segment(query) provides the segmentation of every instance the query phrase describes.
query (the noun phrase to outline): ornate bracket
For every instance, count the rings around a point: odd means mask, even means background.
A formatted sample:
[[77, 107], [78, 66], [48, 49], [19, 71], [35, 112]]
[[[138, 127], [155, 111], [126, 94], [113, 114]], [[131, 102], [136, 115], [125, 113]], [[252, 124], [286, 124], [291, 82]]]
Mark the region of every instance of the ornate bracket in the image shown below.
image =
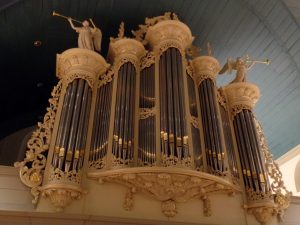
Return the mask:
[[49, 100], [50, 105], [47, 109], [47, 112], [44, 117], [43, 123], [38, 122], [38, 127], [36, 131], [34, 131], [31, 137], [27, 143], [27, 147], [26, 156], [22, 162], [15, 162], [14, 166], [19, 168], [19, 175], [22, 182], [27, 186], [31, 188], [31, 194], [35, 197], [32, 201], [33, 204], [37, 204], [40, 192], [40, 187], [42, 183], [43, 177], [44, 172], [46, 164], [46, 158], [45, 154], [49, 149], [49, 147], [57, 109], [62, 88], [62, 82], [60, 81], [54, 88], [51, 94], [53, 96]]
[[142, 193], [149, 196], [154, 199], [160, 201], [162, 205], [162, 213], [168, 217], [173, 217], [178, 213], [176, 204], [186, 202], [192, 199], [199, 199], [204, 201], [204, 207], [203, 211], [205, 216], [211, 216], [211, 210], [209, 196], [215, 193], [224, 193], [231, 194], [241, 191], [239, 187], [230, 183], [223, 179], [206, 173], [190, 170], [177, 168], [151, 167], [152, 168], [141, 167], [137, 168], [121, 169], [111, 171], [97, 172], [92, 172], [88, 173], [88, 177], [95, 179], [101, 184], [108, 182], [117, 183], [126, 186], [128, 188], [123, 205], [124, 209], [131, 210], [134, 204], [134, 194], [138, 193]]

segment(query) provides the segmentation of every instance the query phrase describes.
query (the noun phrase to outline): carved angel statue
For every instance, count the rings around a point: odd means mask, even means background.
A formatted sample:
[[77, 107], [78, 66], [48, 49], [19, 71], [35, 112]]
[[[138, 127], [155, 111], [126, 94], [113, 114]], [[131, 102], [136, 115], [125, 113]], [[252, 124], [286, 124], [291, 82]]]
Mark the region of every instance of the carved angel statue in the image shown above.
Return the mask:
[[72, 28], [78, 33], [79, 33], [78, 40], [78, 47], [81, 48], [93, 50], [101, 51], [101, 46], [102, 34], [100, 29], [96, 27], [92, 20], [93, 19], [89, 19], [93, 27], [91, 27], [89, 26], [89, 22], [86, 20], [83, 21], [82, 24], [84, 26], [80, 27], [75, 27], [72, 21], [73, 19], [69, 17], [68, 20]]
[[220, 71], [219, 74], [223, 74], [227, 72], [227, 70], [230, 74], [232, 71], [232, 70], [236, 70], [236, 76], [234, 80], [229, 83], [244, 82], [246, 82], [246, 78], [248, 70], [256, 63], [269, 64], [270, 62], [268, 59], [263, 61], [251, 60], [249, 56], [246, 56], [245, 60], [240, 57], [237, 58], [235, 62], [230, 58], [227, 61], [227, 62]]

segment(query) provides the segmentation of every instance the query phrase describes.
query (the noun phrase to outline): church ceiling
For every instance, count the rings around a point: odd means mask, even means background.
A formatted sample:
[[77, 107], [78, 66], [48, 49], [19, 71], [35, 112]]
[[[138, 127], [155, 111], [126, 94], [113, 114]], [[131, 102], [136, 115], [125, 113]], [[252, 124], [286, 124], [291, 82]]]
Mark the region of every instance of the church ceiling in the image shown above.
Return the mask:
[[[102, 55], [106, 56], [110, 36], [117, 36], [119, 23], [125, 21], [126, 36], [131, 36], [130, 31], [143, 22], [145, 17], [150, 17], [160, 15], [167, 11], [175, 12], [183, 22], [187, 24], [191, 29], [195, 38], [194, 44], [203, 48], [207, 41], [211, 42], [215, 56], [223, 65], [228, 57], [234, 58], [248, 54], [255, 59], [262, 59], [269, 58], [272, 62], [269, 66], [261, 65], [255, 65], [249, 73], [248, 79], [260, 87], [262, 96], [255, 110], [257, 116], [262, 122], [270, 147], [275, 157], [279, 157], [300, 142], [300, 29], [292, 13], [282, 0], [150, 0], [90, 0], [86, 1], [72, 0], [5, 0], [0, 2], [0, 95], [0, 139], [18, 130], [34, 125], [38, 121], [42, 119], [52, 87], [57, 81], [55, 74], [55, 66], [56, 54], [76, 46], [77, 37], [66, 20], [52, 16], [53, 10], [80, 20], [92, 18], [101, 29], [103, 34]], [[233, 75], [221, 75], [218, 79], [218, 85], [227, 84], [233, 77]], [[35, 45], [36, 40], [41, 42]]]

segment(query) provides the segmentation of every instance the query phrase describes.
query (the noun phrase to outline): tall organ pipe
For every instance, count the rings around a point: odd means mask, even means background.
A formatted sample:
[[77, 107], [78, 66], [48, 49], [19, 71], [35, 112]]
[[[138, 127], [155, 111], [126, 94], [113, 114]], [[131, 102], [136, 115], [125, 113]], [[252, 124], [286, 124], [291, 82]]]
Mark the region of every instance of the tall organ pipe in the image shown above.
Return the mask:
[[213, 173], [222, 173], [225, 171], [224, 162], [224, 150], [222, 146], [221, 139], [221, 132], [220, 128], [218, 115], [217, 110], [218, 110], [218, 106], [216, 102], [215, 86], [211, 79], [205, 79], [200, 83], [199, 88], [199, 96], [202, 114], [202, 122], [205, 130], [204, 135], [205, 145], [206, 149], [206, 153], [208, 165]]

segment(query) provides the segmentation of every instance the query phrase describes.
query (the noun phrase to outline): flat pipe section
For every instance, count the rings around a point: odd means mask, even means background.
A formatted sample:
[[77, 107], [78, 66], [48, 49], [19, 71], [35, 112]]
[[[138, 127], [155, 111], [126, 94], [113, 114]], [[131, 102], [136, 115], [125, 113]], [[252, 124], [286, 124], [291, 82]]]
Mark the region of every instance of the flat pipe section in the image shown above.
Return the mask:
[[105, 165], [105, 158], [107, 154], [109, 125], [110, 117], [111, 102], [112, 94], [112, 82], [109, 82], [98, 89], [97, 93], [94, 119], [94, 123], [92, 135], [92, 140], [90, 152], [89, 157], [89, 165], [97, 169], [102, 169]]
[[134, 113], [135, 102], [136, 72], [133, 63], [124, 63], [121, 67], [118, 73], [118, 80], [116, 102], [116, 114], [114, 119], [113, 146], [112, 152], [115, 158], [112, 166], [122, 166], [127, 165], [133, 161], [133, 143]]
[[90, 88], [88, 84], [85, 80], [81, 79], [75, 79], [67, 88], [62, 109], [60, 123], [59, 121], [58, 134], [56, 140], [56, 144], [54, 152], [53, 160], [52, 164], [54, 168], [58, 168], [66, 172], [73, 170], [77, 171], [80, 170], [83, 162], [83, 158], [86, 139], [86, 135], [87, 129], [84, 128], [88, 125], [85, 124], [88, 123], [88, 116], [91, 105], [91, 92]]
[[177, 48], [170, 48], [161, 54], [159, 63], [160, 83], [160, 121], [161, 131], [160, 135], [161, 139], [161, 144], [162, 162], [165, 166], [181, 164], [183, 160], [187, 160], [190, 156], [188, 146], [188, 142], [185, 106], [183, 83], [183, 76], [182, 57]]
[[[203, 158], [201, 149], [200, 138], [200, 132], [199, 127], [195, 127], [192, 125], [191, 127], [193, 146], [194, 153], [195, 167], [196, 170], [202, 170], [203, 166]], [[188, 74], [187, 76], [188, 89], [189, 97], [189, 105], [191, 116], [196, 117], [194, 118], [198, 119], [197, 105], [196, 100], [196, 96], [195, 85], [193, 80]]]
[[245, 109], [239, 113], [235, 116], [233, 121], [237, 142], [240, 159], [243, 172], [243, 178], [247, 191], [251, 191], [264, 193], [268, 193], [270, 190], [270, 186], [267, 178], [266, 171], [258, 140], [255, 126], [252, 111]]
[[239, 175], [237, 167], [237, 161], [234, 153], [233, 144], [232, 135], [230, 127], [230, 124], [227, 111], [223, 106], [219, 104], [220, 111], [221, 115], [222, 123], [224, 134], [225, 143], [228, 156], [228, 161], [230, 170], [233, 177], [238, 179], [239, 177]]
[[221, 174], [225, 171], [224, 158], [224, 150], [221, 143], [221, 128], [219, 124], [219, 120], [217, 110], [218, 110], [218, 106], [216, 102], [216, 88], [212, 80], [206, 79], [201, 82], [198, 89], [202, 115], [202, 121], [204, 128], [204, 135], [207, 163], [209, 168], [212, 173], [217, 174]]
[[[139, 135], [138, 162], [139, 166], [153, 166], [156, 160], [155, 141], [155, 116], [153, 115], [143, 119], [140, 118], [139, 123]], [[141, 71], [140, 80], [140, 93], [139, 108], [148, 110], [152, 109], [155, 105], [155, 69], [154, 64], [149, 67], [145, 68]]]

